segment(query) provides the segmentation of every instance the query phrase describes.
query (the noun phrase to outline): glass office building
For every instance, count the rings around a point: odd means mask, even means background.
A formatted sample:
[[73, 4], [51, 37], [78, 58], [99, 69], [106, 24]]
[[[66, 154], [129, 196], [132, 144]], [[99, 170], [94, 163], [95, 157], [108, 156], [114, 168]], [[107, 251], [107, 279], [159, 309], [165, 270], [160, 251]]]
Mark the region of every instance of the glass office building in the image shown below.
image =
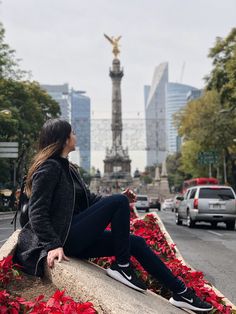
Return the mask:
[[156, 67], [154, 73], [151, 86], [145, 86], [144, 89], [145, 111], [146, 131], [146, 144], [147, 158], [146, 162], [147, 166], [150, 166], [162, 163], [166, 157], [166, 114], [165, 109], [166, 91], [165, 87], [168, 82], [168, 63], [162, 63]]
[[90, 111], [91, 113], [90, 104], [90, 99], [83, 91], [79, 91], [71, 90], [71, 121], [72, 127], [75, 133], [76, 133], [77, 141], [76, 147], [77, 145], [79, 152], [79, 165], [84, 169], [89, 172], [90, 171], [91, 157], [91, 126]]
[[167, 83], [166, 86], [166, 132], [167, 148], [168, 154], [172, 154], [180, 150], [181, 140], [179, 136], [176, 128], [174, 124], [174, 114], [184, 107], [190, 99], [198, 98], [201, 94], [201, 90], [191, 86], [178, 83]]
[[70, 121], [70, 107], [71, 109], [70, 96], [69, 88], [68, 84], [63, 84], [61, 85], [41, 85], [42, 90], [43, 89], [59, 104], [61, 112], [61, 118], [67, 120], [69, 123]]
[[86, 96], [84, 91], [76, 91], [72, 89], [70, 91], [68, 84], [64, 84], [62, 85], [41, 85], [42, 88], [59, 104], [61, 112], [61, 118], [66, 120], [71, 123], [72, 127], [76, 134], [77, 140], [76, 147], [76, 151], [70, 153], [70, 160], [89, 172], [90, 171], [91, 155], [91, 130], [90, 107], [90, 98]]

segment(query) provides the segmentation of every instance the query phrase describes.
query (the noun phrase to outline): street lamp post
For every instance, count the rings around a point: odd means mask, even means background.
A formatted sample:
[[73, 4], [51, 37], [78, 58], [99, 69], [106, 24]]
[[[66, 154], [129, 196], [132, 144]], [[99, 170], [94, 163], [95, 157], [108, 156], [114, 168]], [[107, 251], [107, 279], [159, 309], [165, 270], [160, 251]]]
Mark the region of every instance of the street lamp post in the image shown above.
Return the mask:
[[224, 184], [228, 183], [227, 182], [227, 174], [226, 159], [225, 152], [224, 150], [223, 161], [223, 168], [224, 180]]

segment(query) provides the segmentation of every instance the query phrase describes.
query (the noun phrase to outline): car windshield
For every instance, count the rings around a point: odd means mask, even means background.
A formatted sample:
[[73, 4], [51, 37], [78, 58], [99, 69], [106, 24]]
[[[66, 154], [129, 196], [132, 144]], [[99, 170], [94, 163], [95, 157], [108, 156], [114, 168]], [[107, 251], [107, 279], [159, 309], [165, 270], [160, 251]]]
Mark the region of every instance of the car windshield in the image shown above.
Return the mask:
[[142, 197], [138, 196], [137, 199], [137, 201], [147, 201], [147, 197]]
[[200, 189], [199, 198], [221, 199], [226, 200], [233, 199], [235, 198], [233, 193], [231, 189], [223, 188], [202, 188]]

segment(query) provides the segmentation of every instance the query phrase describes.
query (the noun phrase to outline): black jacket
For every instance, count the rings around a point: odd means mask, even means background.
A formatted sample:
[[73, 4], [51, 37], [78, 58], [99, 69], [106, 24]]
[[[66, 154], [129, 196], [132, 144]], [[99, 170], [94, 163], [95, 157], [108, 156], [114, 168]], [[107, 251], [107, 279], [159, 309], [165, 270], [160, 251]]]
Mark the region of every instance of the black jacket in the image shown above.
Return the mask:
[[29, 221], [20, 232], [14, 258], [14, 260], [24, 267], [23, 270], [31, 275], [43, 276], [43, 263], [48, 251], [60, 247], [64, 246], [69, 231], [73, 214], [75, 197], [74, 184], [71, 171], [73, 171], [77, 178], [83, 191], [81, 194], [83, 198], [83, 202], [86, 202], [85, 208], [90, 206], [100, 198], [90, 192], [86, 187], [79, 174], [74, 167], [71, 167], [67, 159], [59, 157], [53, 159], [51, 158], [44, 162], [33, 175], [32, 186], [32, 194], [29, 203]]

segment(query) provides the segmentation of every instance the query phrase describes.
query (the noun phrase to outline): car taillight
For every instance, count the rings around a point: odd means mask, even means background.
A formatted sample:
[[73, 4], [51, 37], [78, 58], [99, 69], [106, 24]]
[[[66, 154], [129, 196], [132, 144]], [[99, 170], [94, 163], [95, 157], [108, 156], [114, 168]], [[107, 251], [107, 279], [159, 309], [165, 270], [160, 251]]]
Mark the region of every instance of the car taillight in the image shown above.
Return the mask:
[[198, 198], [194, 199], [194, 204], [193, 202], [194, 208], [194, 209], [198, 209], [198, 199], [196, 199]]

